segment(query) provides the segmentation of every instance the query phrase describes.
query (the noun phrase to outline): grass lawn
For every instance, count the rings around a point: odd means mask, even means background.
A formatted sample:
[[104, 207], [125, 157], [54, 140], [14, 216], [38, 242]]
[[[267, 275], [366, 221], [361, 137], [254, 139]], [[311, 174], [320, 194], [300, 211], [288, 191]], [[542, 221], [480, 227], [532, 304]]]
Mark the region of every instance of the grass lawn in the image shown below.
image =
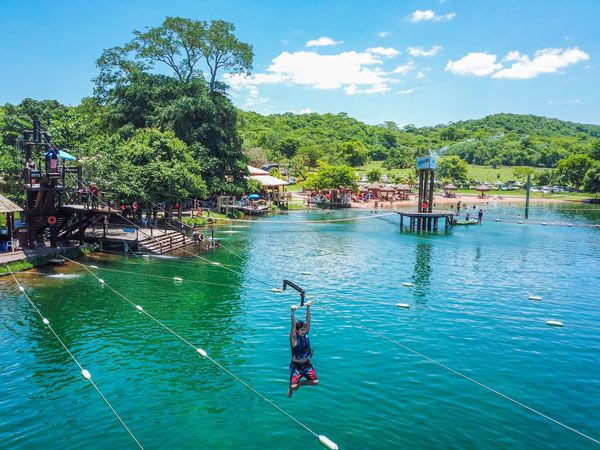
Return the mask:
[[[493, 183], [496, 181], [500, 181], [505, 182], [509, 180], [517, 180], [513, 173], [513, 167], [505, 166], [494, 168], [490, 166], [485, 166], [469, 165], [468, 177], [479, 182], [488, 182]], [[379, 169], [382, 175], [386, 175], [391, 176], [395, 175], [406, 176], [410, 174], [413, 169], [387, 169], [383, 167], [383, 161], [372, 161], [367, 164], [356, 168], [356, 172], [361, 176], [365, 175], [370, 171], [374, 169]], [[545, 169], [539, 168], [533, 168], [537, 172]]]

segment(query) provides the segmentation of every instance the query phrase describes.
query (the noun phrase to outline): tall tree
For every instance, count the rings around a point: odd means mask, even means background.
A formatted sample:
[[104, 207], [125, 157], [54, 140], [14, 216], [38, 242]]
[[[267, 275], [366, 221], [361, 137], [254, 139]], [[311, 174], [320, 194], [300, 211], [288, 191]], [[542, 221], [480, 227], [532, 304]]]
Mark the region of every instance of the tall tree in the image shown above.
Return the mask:
[[579, 190], [584, 181], [584, 177], [587, 171], [593, 166], [594, 162], [587, 154], [573, 154], [561, 160], [557, 163], [557, 169], [562, 179], [568, 184], [574, 186], [576, 190]]
[[231, 73], [242, 73], [247, 72], [252, 68], [253, 54], [253, 50], [251, 45], [244, 43], [237, 39], [233, 33], [235, 27], [232, 23], [220, 20], [212, 21], [205, 34], [205, 37], [202, 42], [202, 53], [210, 72], [209, 88], [212, 93], [215, 89], [217, 72], [224, 67]]
[[438, 167], [438, 175], [442, 178], [447, 178], [459, 183], [466, 181], [468, 172], [468, 165], [466, 162], [456, 155], [439, 158]]
[[105, 50], [97, 62], [102, 71], [97, 80], [97, 92], [102, 92], [102, 87], [107, 84], [113, 84], [137, 72], [144, 72], [158, 63], [163, 64], [171, 69], [175, 78], [179, 81], [186, 83], [202, 75], [202, 70], [198, 65], [204, 60], [208, 74], [209, 92], [213, 92], [220, 86], [216, 79], [220, 70], [225, 69], [232, 73], [246, 73], [252, 68], [253, 56], [252, 46], [237, 39], [234, 34], [235, 26], [229, 22], [218, 20], [207, 22], [178, 17], [167, 17], [160, 26], [148, 28], [144, 31], [135, 30], [133, 40], [121, 47], [115, 47]]

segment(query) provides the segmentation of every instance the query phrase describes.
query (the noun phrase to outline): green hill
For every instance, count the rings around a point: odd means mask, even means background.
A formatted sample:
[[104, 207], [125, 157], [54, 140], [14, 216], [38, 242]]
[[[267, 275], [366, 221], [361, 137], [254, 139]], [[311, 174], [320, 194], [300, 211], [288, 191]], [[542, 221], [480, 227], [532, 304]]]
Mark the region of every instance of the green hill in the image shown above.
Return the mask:
[[586, 153], [598, 160], [600, 145], [600, 126], [576, 123], [532, 115], [497, 114], [478, 119], [461, 121], [445, 125], [418, 128], [412, 125], [399, 126], [392, 122], [387, 122], [381, 125], [368, 125], [344, 114], [294, 114], [290, 113], [265, 116], [252, 112], [239, 111], [239, 129], [244, 141], [244, 146], [254, 160], [267, 159], [277, 161], [304, 154], [310, 151], [333, 163], [344, 159], [344, 148], [351, 141], [353, 149], [364, 146], [371, 160], [382, 161], [390, 168], [409, 166], [416, 156], [433, 151], [442, 154], [457, 154], [470, 163], [484, 165], [526, 165], [542, 167], [553, 167], [559, 159], [574, 153]]

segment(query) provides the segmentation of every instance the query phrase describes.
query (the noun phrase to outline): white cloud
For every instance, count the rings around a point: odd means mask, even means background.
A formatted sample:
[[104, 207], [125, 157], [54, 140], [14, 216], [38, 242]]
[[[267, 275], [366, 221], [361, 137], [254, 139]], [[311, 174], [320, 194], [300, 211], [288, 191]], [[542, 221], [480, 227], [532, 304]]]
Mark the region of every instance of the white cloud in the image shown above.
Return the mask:
[[434, 45], [430, 50], [426, 50], [421, 47], [408, 47], [407, 50], [410, 55], [414, 57], [429, 57], [437, 55], [442, 49], [442, 47], [438, 45]]
[[562, 100], [554, 101], [556, 100], [551, 100], [546, 103], [549, 105], [562, 105], [573, 104], [577, 104], [581, 103], [581, 100], [579, 98], [575, 98], [573, 99]]
[[[510, 79], [526, 79], [535, 78], [539, 75], [545, 73], [553, 73], [570, 65], [583, 61], [589, 60], [589, 55], [575, 46], [574, 48], [562, 49], [553, 48], [538, 50], [532, 60], [526, 55], [521, 56], [518, 52], [510, 52], [505, 59], [507, 61], [516, 61], [511, 67], [505, 68], [493, 74], [493, 78]], [[511, 59], [508, 59], [510, 55]]]
[[274, 84], [300, 85], [319, 89], [343, 89], [350, 95], [357, 93], [372, 94], [389, 91], [389, 85], [398, 81], [390, 77], [380, 66], [384, 63], [380, 57], [367, 52], [345, 52], [334, 55], [321, 55], [311, 51], [300, 51], [295, 53], [284, 52], [274, 58], [266, 73], [259, 73], [249, 76], [238, 74], [225, 74], [223, 80], [230, 85], [233, 91], [246, 90], [250, 92], [259, 85]]
[[449, 60], [445, 69], [455, 74], [464, 75], [486, 76], [503, 67], [501, 63], [496, 63], [497, 56], [492, 54], [476, 52], [473, 52], [456, 61]]
[[390, 90], [389, 86], [385, 84], [378, 84], [368, 88], [363, 89], [359, 89], [356, 84], [352, 84], [345, 88], [345, 92], [347, 95], [364, 94], [373, 94], [386, 92]]
[[334, 46], [343, 43], [343, 41], [336, 41], [328, 37], [324, 36], [319, 38], [315, 40], [310, 40], [306, 43], [306, 47], [315, 47], [330, 46]]
[[313, 112], [314, 111], [310, 108], [305, 108], [300, 111], [299, 110], [299, 114], [309, 114]]
[[401, 90], [397, 91], [394, 95], [408, 95], [413, 93], [419, 89], [417, 88], [411, 88], [413, 89], [409, 89]]
[[397, 74], [404, 75], [414, 70], [415, 66], [413, 61], [409, 60], [406, 64], [396, 67], [393, 71], [393, 73]]
[[386, 48], [382, 47], [376, 47], [374, 48], [368, 48], [366, 51], [372, 54], [388, 57], [392, 57], [400, 55], [400, 51], [390, 47]]
[[386, 38], [391, 36], [392, 34], [391, 32], [387, 31], [381, 31], [383, 32], [379, 32], [378, 35], [381, 38]]
[[429, 21], [441, 22], [442, 21], [448, 21], [454, 18], [456, 15], [455, 13], [451, 13], [444, 15], [438, 15], [432, 10], [416, 10], [409, 16], [409, 20], [414, 23], [418, 22]]
[[416, 74], [415, 78], [418, 79], [422, 79], [426, 77], [426, 74], [424, 72], [420, 71]]

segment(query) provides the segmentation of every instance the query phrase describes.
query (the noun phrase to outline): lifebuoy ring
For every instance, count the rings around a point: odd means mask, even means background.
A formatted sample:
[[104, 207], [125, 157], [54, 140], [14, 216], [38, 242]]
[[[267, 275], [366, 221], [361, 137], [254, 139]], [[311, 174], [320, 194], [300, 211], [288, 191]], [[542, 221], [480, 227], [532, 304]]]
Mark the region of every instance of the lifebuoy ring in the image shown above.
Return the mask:
[[423, 210], [426, 210], [428, 206], [427, 202], [423, 202], [421, 206]]
[[54, 216], [50, 216], [47, 218], [47, 222], [49, 225], [53, 225], [57, 223], [57, 218]]

